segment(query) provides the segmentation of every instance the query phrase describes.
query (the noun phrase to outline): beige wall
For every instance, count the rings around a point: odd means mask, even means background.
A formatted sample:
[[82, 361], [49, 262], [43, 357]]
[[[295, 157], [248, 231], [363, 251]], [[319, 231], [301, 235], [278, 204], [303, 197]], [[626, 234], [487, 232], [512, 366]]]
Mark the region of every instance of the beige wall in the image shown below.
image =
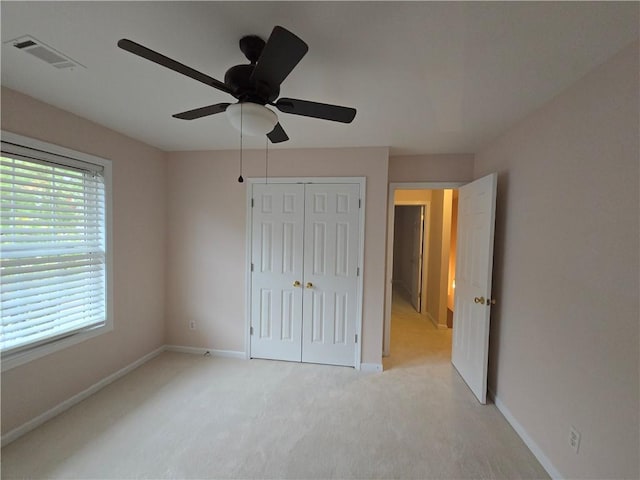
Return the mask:
[[[499, 171], [493, 294], [499, 302], [492, 310], [490, 369], [490, 387], [565, 478], [639, 478], [639, 422], [639, 198], [638, 43], [633, 44], [576, 83], [478, 154], [475, 167], [475, 177]], [[576, 455], [567, 444], [570, 424], [582, 433], [580, 452]]]
[[8, 432], [164, 344], [165, 202], [166, 163], [163, 152], [83, 119], [3, 87], [1, 121], [2, 129], [112, 160], [113, 174], [113, 217], [114, 331], [105, 334], [2, 373], [2, 434]]
[[394, 202], [396, 205], [407, 204], [425, 204], [431, 201], [431, 190], [395, 190], [394, 195]]
[[473, 180], [473, 170], [474, 154], [433, 154], [431, 155], [399, 156], [393, 156], [389, 158], [389, 182], [468, 182]]
[[453, 193], [452, 189], [446, 189], [443, 193], [442, 233], [441, 262], [440, 291], [439, 311], [438, 324], [443, 327], [447, 325], [447, 314], [449, 287], [448, 289], [450, 270], [449, 272], [451, 241], [452, 215]]
[[452, 194], [451, 219], [451, 225], [450, 244], [448, 264], [448, 272], [449, 272], [447, 288], [447, 308], [452, 311], [454, 310], [455, 289], [453, 287], [453, 282], [455, 278], [457, 247], [457, 228], [458, 206], [458, 191], [453, 189]]
[[446, 316], [441, 319], [441, 289], [443, 242], [443, 220], [444, 190], [433, 190], [431, 197], [432, 198], [429, 215], [428, 242], [428, 266], [427, 271], [426, 312], [430, 316], [431, 320], [438, 324], [442, 323], [446, 325]]
[[[232, 151], [211, 152], [175, 152], [168, 154], [169, 182], [168, 196], [169, 214], [167, 316], [167, 343], [236, 351], [245, 351], [245, 316], [246, 184], [237, 184], [239, 155]], [[363, 329], [363, 363], [381, 364], [384, 286], [388, 153], [387, 148], [353, 148], [343, 149], [274, 150], [269, 153], [269, 175], [273, 177], [366, 176], [366, 197]], [[244, 153], [244, 177], [260, 177], [264, 175], [264, 150], [253, 150]], [[197, 330], [188, 330], [189, 320], [197, 320]]]

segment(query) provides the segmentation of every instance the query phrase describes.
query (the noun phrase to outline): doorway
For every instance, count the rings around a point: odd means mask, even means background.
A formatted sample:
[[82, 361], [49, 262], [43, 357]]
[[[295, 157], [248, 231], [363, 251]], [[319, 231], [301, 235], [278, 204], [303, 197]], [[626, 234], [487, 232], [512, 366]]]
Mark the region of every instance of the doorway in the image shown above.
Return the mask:
[[393, 255], [394, 259], [393, 266], [393, 281], [394, 287], [400, 295], [405, 296], [418, 314], [422, 312], [424, 303], [422, 293], [424, 289], [423, 272], [423, 264], [425, 240], [425, 218], [426, 204], [413, 205], [395, 204], [394, 242]]
[[[457, 208], [457, 184], [426, 183], [422, 184], [390, 184], [389, 203], [386, 305], [383, 353], [385, 357], [394, 356], [394, 362], [387, 358], [385, 363], [397, 364], [399, 357], [419, 357], [431, 353], [450, 358], [455, 290], [455, 283]], [[417, 348], [424, 351], [408, 352]]]

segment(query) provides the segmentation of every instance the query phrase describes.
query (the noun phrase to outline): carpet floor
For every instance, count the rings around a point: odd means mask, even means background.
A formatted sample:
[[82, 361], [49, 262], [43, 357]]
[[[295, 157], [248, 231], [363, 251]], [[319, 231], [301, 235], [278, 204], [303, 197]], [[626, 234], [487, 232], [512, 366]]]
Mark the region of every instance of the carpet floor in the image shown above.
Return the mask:
[[438, 330], [399, 296], [394, 302], [391, 355], [384, 360], [384, 373], [361, 373], [349, 368], [259, 360], [246, 361], [166, 352], [2, 449], [2, 479], [25, 478], [127, 479], [134, 478], [369, 479], [549, 478], [546, 472], [493, 405], [480, 405], [450, 364], [451, 330]]

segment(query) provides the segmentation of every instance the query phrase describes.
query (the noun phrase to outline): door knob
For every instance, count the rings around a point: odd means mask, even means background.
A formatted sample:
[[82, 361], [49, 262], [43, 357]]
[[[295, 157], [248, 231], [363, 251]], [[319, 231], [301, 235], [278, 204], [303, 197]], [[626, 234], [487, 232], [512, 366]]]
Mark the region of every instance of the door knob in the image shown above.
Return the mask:
[[480, 296], [482, 297], [476, 297], [474, 298], [474, 302], [477, 304], [485, 304], [485, 300], [484, 297]]
[[491, 305], [495, 305], [496, 303], [496, 299], [491, 299], [487, 298], [486, 304], [489, 306]]
[[306, 284], [306, 288], [309, 289], [313, 288], [313, 284], [311, 282], [307, 282]]
[[293, 282], [293, 286], [296, 287], [300, 287], [301, 285], [300, 281], [297, 281], [297, 280]]

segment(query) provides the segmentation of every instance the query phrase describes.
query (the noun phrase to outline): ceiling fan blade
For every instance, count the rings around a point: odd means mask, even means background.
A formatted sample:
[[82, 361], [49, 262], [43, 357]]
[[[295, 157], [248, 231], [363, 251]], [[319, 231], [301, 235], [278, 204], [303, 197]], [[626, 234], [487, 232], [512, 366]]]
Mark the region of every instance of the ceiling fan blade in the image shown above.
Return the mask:
[[186, 120], [191, 120], [215, 114], [220, 113], [225, 111], [230, 104], [228, 103], [219, 103], [213, 105], [202, 107], [172, 115], [175, 118]]
[[205, 84], [230, 94], [233, 94], [231, 88], [224, 83], [183, 64], [141, 45], [128, 39], [122, 39], [118, 41], [118, 46], [122, 49], [182, 74], [192, 78]]
[[250, 79], [257, 84], [263, 83], [272, 88], [278, 87], [290, 73], [308, 51], [308, 45], [297, 36], [280, 26], [275, 26], [258, 60]]
[[320, 103], [303, 100], [287, 98], [280, 98], [274, 105], [282, 112], [311, 117], [340, 122], [345, 123], [351, 123], [356, 114], [356, 109], [348, 107]]
[[279, 122], [277, 123], [273, 130], [266, 135], [272, 143], [280, 143], [289, 140], [289, 138], [286, 133], [283, 129]]

